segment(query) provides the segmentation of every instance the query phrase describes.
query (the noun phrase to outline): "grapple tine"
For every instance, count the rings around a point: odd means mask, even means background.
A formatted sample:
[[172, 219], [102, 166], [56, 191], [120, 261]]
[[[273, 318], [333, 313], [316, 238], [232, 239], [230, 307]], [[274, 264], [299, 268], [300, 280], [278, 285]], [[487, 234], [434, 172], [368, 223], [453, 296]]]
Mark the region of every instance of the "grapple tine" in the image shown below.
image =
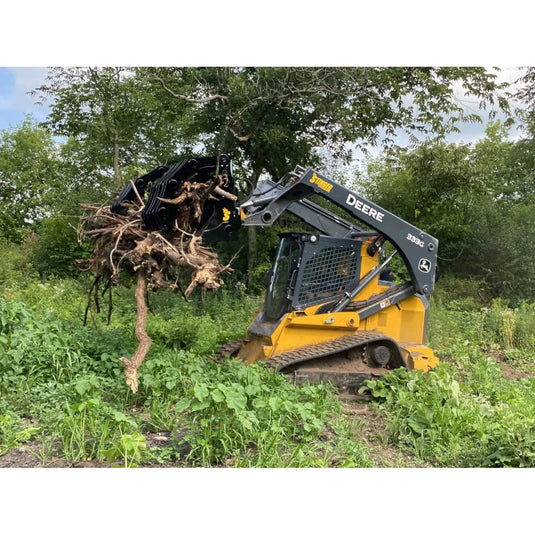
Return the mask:
[[126, 184], [116, 200], [111, 205], [110, 210], [115, 213], [124, 213], [125, 209], [124, 204], [129, 204], [137, 198], [136, 191], [142, 199], [149, 183], [162, 177], [169, 167], [159, 166], [148, 173], [137, 178], [132, 182]]

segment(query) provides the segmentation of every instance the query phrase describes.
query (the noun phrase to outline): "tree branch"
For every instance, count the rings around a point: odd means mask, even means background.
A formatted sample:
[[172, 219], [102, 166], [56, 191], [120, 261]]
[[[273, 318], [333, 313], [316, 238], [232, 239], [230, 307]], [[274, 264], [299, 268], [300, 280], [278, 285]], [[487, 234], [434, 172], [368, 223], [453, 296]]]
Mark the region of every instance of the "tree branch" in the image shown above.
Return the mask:
[[174, 98], [188, 102], [193, 103], [204, 103], [209, 102], [213, 100], [220, 100], [224, 102], [228, 101], [228, 97], [221, 95], [211, 95], [202, 99], [197, 99], [189, 97], [176, 93], [166, 86], [163, 80], [157, 75], [153, 73], [154, 79], [158, 81], [164, 90]]
[[227, 127], [229, 132], [231, 133], [236, 140], [242, 142], [246, 142], [250, 140], [251, 139], [251, 135], [247, 135], [241, 136], [229, 125]]

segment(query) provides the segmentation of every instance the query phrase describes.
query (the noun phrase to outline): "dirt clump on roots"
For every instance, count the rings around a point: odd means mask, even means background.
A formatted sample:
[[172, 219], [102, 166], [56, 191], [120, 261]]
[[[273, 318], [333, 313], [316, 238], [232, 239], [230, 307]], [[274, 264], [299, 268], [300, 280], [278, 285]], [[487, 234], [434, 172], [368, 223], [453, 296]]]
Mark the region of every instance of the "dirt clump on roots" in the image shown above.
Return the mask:
[[[186, 180], [182, 183], [173, 199], [159, 199], [176, 207], [176, 216], [170, 229], [163, 231], [150, 231], [144, 225], [141, 213], [145, 205], [139, 194], [136, 200], [123, 204], [120, 213], [112, 212], [109, 205], [99, 206], [83, 204], [84, 211], [78, 230], [80, 240], [91, 240], [95, 245], [91, 257], [77, 262], [78, 268], [94, 273], [94, 280], [90, 290], [84, 320], [86, 324], [89, 309], [92, 305], [100, 312], [99, 295], [108, 292], [108, 323], [112, 311], [111, 288], [124, 283], [123, 276], [125, 271], [133, 275], [136, 281], [135, 297], [137, 310], [135, 333], [139, 344], [132, 358], [120, 357], [124, 365], [127, 384], [135, 394], [138, 387], [137, 372], [150, 347], [152, 341], [146, 331], [146, 320], [148, 308], [146, 302], [147, 291], [168, 288], [176, 289], [187, 299], [197, 287], [207, 290], [215, 290], [223, 284], [221, 273], [233, 270], [229, 265], [220, 265], [217, 254], [202, 245], [202, 231], [199, 227], [205, 201], [213, 198], [213, 193], [218, 191], [224, 177], [219, 176], [205, 183], [193, 183]], [[188, 281], [185, 290], [181, 281]]]

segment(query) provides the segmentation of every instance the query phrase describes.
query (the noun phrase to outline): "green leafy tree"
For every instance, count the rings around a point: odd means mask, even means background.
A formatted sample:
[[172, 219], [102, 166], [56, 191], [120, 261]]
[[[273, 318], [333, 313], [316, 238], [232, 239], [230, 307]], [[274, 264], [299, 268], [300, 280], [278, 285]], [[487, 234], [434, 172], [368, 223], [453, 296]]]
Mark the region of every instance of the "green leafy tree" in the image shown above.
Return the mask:
[[[498, 87], [494, 75], [482, 68], [380, 67], [350, 68], [296, 67], [283, 68], [219, 67], [215, 68], [154, 68], [138, 70], [138, 74], [163, 90], [162, 102], [166, 108], [187, 106], [188, 114], [184, 116], [183, 133], [187, 139], [195, 140], [214, 151], [236, 150], [249, 178], [255, 183], [265, 170], [276, 179], [297, 165], [317, 165], [319, 161], [318, 148], [327, 149], [336, 157], [346, 161], [351, 157], [350, 145], [363, 147], [368, 144], [377, 144], [381, 135], [386, 134], [382, 143], [392, 144], [398, 129], [408, 131], [411, 135], [432, 133], [441, 134], [455, 129], [458, 121], [475, 121], [480, 119], [476, 114], [467, 114], [455, 96], [454, 82], [460, 83], [468, 95], [475, 96], [483, 104], [494, 101], [507, 110], [507, 101], [495, 93]], [[250, 286], [256, 260], [256, 231], [252, 228], [248, 239]]]
[[509, 179], [511, 183], [508, 192], [508, 197], [511, 202], [518, 202], [535, 204], [535, 114], [527, 113], [522, 115], [523, 123], [524, 136], [514, 143], [509, 154], [508, 166], [512, 170]]
[[78, 175], [96, 182], [102, 182], [108, 177], [115, 188], [122, 186], [127, 179], [168, 160], [173, 156], [179, 143], [179, 130], [174, 123], [181, 110], [176, 108], [171, 112], [166, 111], [152, 92], [148, 91], [141, 77], [136, 77], [133, 69], [118, 67], [85, 67], [65, 68], [58, 67], [50, 69], [46, 83], [32, 92], [41, 99], [51, 98], [51, 111], [45, 123], [55, 135], [68, 137], [70, 155], [75, 156], [72, 162]]
[[391, 145], [398, 130], [402, 129], [412, 134], [440, 134], [456, 129], [459, 121], [480, 121], [478, 114], [467, 114], [455, 96], [454, 82], [460, 83], [468, 96], [476, 97], [483, 104], [497, 102], [504, 109], [508, 109], [507, 101], [496, 93], [498, 86], [495, 75], [481, 68], [379, 67], [351, 68], [300, 67], [277, 68], [276, 67], [220, 68], [155, 68], [138, 70], [138, 74], [160, 86], [167, 97], [167, 107], [188, 105], [191, 111], [183, 126], [186, 137], [198, 139], [222, 151], [238, 148], [255, 173], [265, 170], [276, 178], [304, 161], [317, 161], [316, 148], [327, 147], [338, 157], [348, 158], [351, 152], [347, 144], [362, 146], [378, 143], [381, 135], [386, 134], [381, 143]]
[[0, 134], [0, 199], [3, 208], [0, 214], [0, 236], [14, 242], [20, 242], [26, 230], [38, 221], [47, 216], [52, 208], [53, 192], [57, 190], [59, 181], [59, 161], [57, 147], [49, 132], [40, 127], [28, 116], [17, 129], [3, 130]]
[[484, 281], [491, 295], [504, 297], [512, 302], [535, 298], [535, 267], [532, 262], [535, 239], [535, 206], [528, 185], [534, 172], [530, 139], [514, 142], [507, 139], [507, 128], [498, 123], [490, 123], [486, 137], [473, 146], [430, 142], [416, 148], [391, 151], [371, 163], [362, 184], [365, 193], [376, 202], [437, 237], [439, 241], [439, 259], [442, 271], [450, 272], [461, 277], [469, 277]]
[[466, 247], [466, 238], [470, 233], [470, 225], [469, 214], [484, 188], [484, 182], [475, 167], [469, 146], [450, 144], [439, 141], [435, 141], [422, 144], [418, 148], [392, 151], [369, 165], [366, 181], [362, 184], [366, 195], [382, 206], [433, 235], [439, 239], [441, 258], [446, 261], [457, 260]]
[[467, 248], [458, 265], [452, 267], [458, 275], [484, 281], [490, 295], [504, 298], [513, 306], [524, 300], [531, 302], [535, 301], [535, 267], [533, 263], [535, 256], [535, 205], [518, 203], [511, 206], [505, 203], [489, 202], [476, 205], [471, 217], [472, 221], [471, 232], [467, 239]]

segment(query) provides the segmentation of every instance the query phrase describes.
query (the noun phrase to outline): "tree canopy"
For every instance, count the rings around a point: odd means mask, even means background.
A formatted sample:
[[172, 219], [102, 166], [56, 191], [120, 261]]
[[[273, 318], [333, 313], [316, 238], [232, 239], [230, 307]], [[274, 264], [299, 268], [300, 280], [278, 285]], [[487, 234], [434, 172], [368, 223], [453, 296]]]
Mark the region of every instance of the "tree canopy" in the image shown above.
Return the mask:
[[[491, 115], [500, 108], [511, 121], [510, 97], [493, 73], [481, 67], [76, 67], [51, 69], [47, 81], [33, 93], [41, 99], [50, 99], [51, 114], [41, 126], [25, 122], [18, 131], [3, 132], [0, 144], [0, 179], [4, 186], [2, 194], [10, 209], [1, 217], [1, 231], [14, 240], [29, 225], [49, 236], [62, 226], [60, 220], [35, 227], [42, 218], [76, 215], [79, 202], [102, 202], [128, 180], [159, 165], [173, 163], [185, 156], [236, 150], [235, 174], [255, 182], [265, 172], [277, 179], [297, 165], [332, 168], [352, 161], [352, 149], [378, 145], [386, 152], [369, 166], [364, 187], [367, 195], [386, 208], [439, 237], [442, 260], [458, 274], [483, 276], [497, 290], [500, 268], [498, 264], [489, 271], [488, 255], [498, 258], [496, 237], [503, 234], [500, 222], [508, 217], [521, 227], [529, 219], [535, 196], [533, 176], [535, 161], [533, 95], [534, 69], [525, 69], [524, 87], [516, 96], [528, 107], [521, 115], [526, 135], [513, 143], [507, 136], [508, 122], [490, 124], [486, 138], [475, 145], [445, 143], [444, 134], [457, 130], [461, 121], [480, 121], [479, 113]], [[269, 261], [276, 229], [264, 241], [252, 229], [248, 241], [248, 264], [242, 271], [248, 273], [250, 287]], [[396, 134], [406, 132], [415, 145], [407, 149], [396, 148]], [[466, 112], [461, 99], [463, 94], [479, 103], [479, 112]], [[61, 136], [61, 144], [54, 143], [54, 136]], [[46, 264], [46, 251], [38, 258]], [[239, 247], [228, 246], [233, 254]], [[492, 228], [492, 239], [485, 235]]]
[[3, 208], [0, 214], [0, 235], [14, 242], [20, 241], [25, 230], [33, 223], [50, 213], [51, 203], [54, 193], [60, 186], [58, 179], [59, 160], [54, 141], [50, 133], [36, 125], [30, 118], [26, 118], [18, 128], [0, 132], [0, 199]]
[[219, 67], [215, 68], [151, 68], [137, 71], [165, 91], [165, 106], [183, 106], [188, 103], [190, 111], [183, 126], [186, 138], [201, 140], [206, 145], [222, 151], [236, 148], [256, 173], [263, 170], [278, 178], [297, 164], [317, 163], [317, 147], [328, 147], [336, 157], [347, 159], [352, 155], [350, 145], [364, 147], [370, 144], [392, 145], [398, 129], [411, 133], [440, 135], [456, 129], [459, 121], [476, 121], [481, 119], [474, 113], [467, 114], [455, 95], [455, 88], [460, 85], [468, 96], [476, 97], [481, 106], [497, 104], [507, 111], [507, 101], [496, 93], [499, 86], [495, 75], [482, 68], [360, 67], [255, 67], [241, 68]]
[[460, 277], [473, 277], [484, 282], [491, 295], [504, 296], [515, 302], [522, 299], [535, 299], [535, 268], [532, 261], [535, 250], [535, 207], [533, 191], [533, 140], [526, 139], [513, 142], [507, 138], [507, 129], [500, 123], [489, 124], [485, 138], [472, 145], [456, 144], [432, 141], [411, 149], [395, 149], [371, 162], [361, 183], [366, 195], [376, 202], [439, 238], [439, 262], [442, 270]]
[[137, 77], [133, 69], [120, 67], [57, 68], [51, 68], [47, 81], [33, 92], [41, 99], [52, 98], [50, 114], [45, 124], [55, 135], [67, 137], [76, 156], [79, 172], [86, 175], [99, 176], [112, 175], [117, 188], [125, 183], [125, 171], [131, 166], [134, 176], [139, 167], [152, 166], [165, 163], [177, 150], [180, 131], [170, 118], [175, 112], [169, 113], [145, 86], [142, 77]]

